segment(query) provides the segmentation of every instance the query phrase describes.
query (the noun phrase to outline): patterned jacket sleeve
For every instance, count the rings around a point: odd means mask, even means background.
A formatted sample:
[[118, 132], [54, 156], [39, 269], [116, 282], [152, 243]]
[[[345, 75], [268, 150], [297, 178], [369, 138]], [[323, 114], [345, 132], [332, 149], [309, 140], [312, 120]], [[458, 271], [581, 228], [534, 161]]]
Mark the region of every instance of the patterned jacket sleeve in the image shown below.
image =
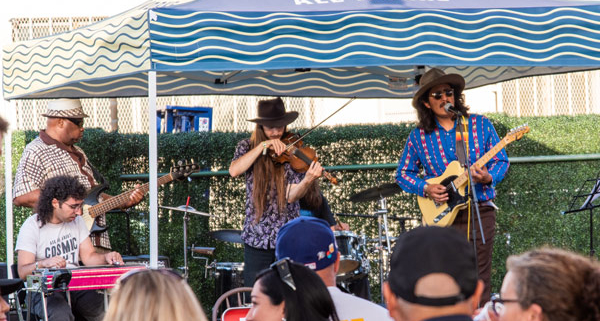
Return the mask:
[[419, 157], [417, 147], [418, 141], [417, 128], [410, 133], [410, 134], [405, 145], [403, 153], [398, 165], [396, 177], [396, 182], [404, 191], [422, 196], [425, 196], [424, 189], [427, 182], [418, 176], [421, 170], [421, 162]]

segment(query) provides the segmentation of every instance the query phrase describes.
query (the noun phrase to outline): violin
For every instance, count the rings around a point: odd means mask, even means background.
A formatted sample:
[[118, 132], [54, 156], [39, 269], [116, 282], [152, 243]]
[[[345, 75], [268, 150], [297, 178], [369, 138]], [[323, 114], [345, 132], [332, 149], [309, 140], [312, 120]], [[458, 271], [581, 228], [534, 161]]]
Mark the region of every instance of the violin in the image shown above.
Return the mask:
[[[280, 140], [286, 145], [286, 149], [281, 155], [277, 155], [274, 151], [270, 151], [269, 154], [272, 158], [274, 162], [282, 164], [285, 163], [290, 163], [290, 165], [296, 172], [306, 172], [309, 168], [311, 163], [318, 160], [315, 150], [305, 145], [300, 136], [292, 133], [286, 133]], [[332, 184], [337, 185], [338, 183], [338, 179], [323, 169], [322, 173]]]

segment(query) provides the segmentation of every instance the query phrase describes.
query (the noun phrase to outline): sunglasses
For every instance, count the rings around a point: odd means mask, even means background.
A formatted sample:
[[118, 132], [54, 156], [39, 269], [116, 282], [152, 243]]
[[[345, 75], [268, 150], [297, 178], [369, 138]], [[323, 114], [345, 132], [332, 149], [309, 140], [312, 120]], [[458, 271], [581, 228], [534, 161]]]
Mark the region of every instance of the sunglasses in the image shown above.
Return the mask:
[[66, 119], [80, 128], [82, 128], [84, 124], [84, 119], [82, 118], [64, 118]]
[[516, 299], [502, 299], [499, 294], [494, 294], [491, 299], [493, 312], [497, 315], [503, 314], [505, 310], [505, 303], [517, 303], [520, 301]]
[[296, 291], [296, 286], [292, 276], [291, 273], [289, 265], [290, 259], [289, 260], [288, 256], [277, 261], [270, 265], [270, 268], [276, 271], [282, 281], [295, 291]]
[[434, 92], [430, 94], [434, 99], [439, 100], [442, 98], [442, 94], [445, 94], [446, 97], [452, 97], [454, 93], [454, 90], [452, 89], [446, 89], [446, 90], [435, 92]]

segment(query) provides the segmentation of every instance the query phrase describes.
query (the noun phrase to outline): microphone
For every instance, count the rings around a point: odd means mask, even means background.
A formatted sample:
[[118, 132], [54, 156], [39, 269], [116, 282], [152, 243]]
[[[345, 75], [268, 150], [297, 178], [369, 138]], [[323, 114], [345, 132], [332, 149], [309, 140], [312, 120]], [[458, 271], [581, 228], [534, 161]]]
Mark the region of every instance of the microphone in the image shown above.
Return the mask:
[[450, 103], [446, 103], [444, 106], [445, 111], [453, 113], [457, 115], [461, 115], [461, 112], [457, 109]]

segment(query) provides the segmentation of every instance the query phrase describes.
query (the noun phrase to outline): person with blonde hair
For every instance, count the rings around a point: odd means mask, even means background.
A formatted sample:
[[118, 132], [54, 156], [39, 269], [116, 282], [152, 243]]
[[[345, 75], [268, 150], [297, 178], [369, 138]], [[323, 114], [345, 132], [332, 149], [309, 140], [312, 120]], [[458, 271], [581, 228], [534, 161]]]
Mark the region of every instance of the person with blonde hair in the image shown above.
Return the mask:
[[150, 270], [135, 270], [123, 276], [118, 282], [111, 296], [108, 309], [103, 320], [108, 321], [161, 321], [165, 320], [176, 321], [192, 320], [199, 321], [204, 321], [208, 320], [191, 288], [181, 276], [172, 270], [166, 269]]

